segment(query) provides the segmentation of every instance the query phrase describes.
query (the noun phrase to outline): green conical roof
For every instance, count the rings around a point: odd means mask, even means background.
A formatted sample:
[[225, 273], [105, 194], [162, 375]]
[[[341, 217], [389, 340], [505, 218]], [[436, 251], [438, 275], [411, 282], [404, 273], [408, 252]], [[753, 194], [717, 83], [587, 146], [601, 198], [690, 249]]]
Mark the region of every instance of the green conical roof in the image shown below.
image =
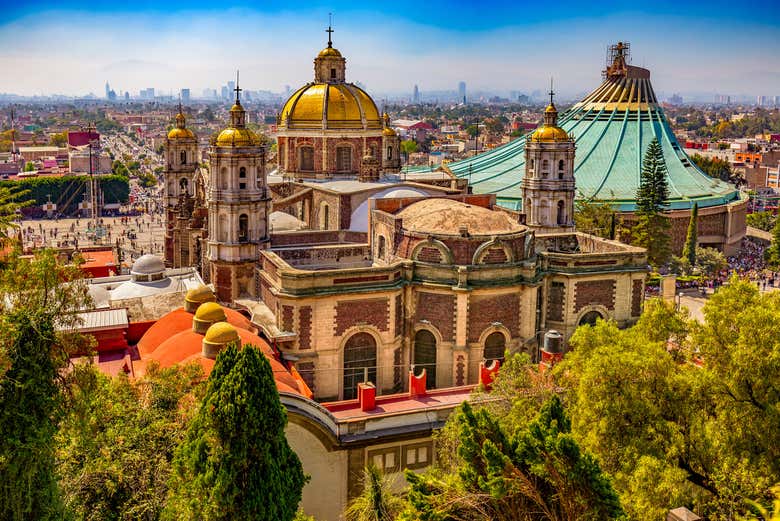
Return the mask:
[[[624, 65], [618, 70], [607, 68], [604, 82], [584, 99], [560, 116], [558, 124], [576, 141], [575, 174], [578, 197], [596, 198], [614, 203], [620, 211], [634, 211], [636, 191], [639, 185], [642, 158], [648, 144], [655, 138], [661, 143], [668, 170], [668, 179], [670, 191], [670, 209], [688, 209], [695, 203], [701, 208], [725, 204], [740, 199], [740, 194], [736, 187], [708, 176], [694, 165], [677, 141], [655, 96], [647, 69]], [[525, 170], [525, 136], [506, 144], [473, 157], [448, 164], [448, 168], [459, 177], [469, 177], [475, 193], [496, 193], [499, 204], [516, 209], [521, 209], [521, 183]]]

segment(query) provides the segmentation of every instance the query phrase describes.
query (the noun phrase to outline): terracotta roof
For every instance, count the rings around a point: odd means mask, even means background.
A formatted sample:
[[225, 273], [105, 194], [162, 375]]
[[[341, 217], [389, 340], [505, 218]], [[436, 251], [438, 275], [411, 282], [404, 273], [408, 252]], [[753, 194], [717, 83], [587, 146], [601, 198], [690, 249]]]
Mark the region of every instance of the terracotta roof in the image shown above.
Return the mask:
[[[192, 329], [192, 322], [194, 315], [185, 311], [183, 308], [178, 308], [162, 317], [152, 326], [148, 330], [139, 341], [137, 346], [142, 357], [150, 353], [168, 339], [180, 332]], [[250, 330], [254, 330], [249, 319], [237, 311], [227, 308], [223, 308], [228, 322], [239, 328]]]
[[503, 212], [472, 205], [449, 199], [432, 198], [415, 203], [401, 210], [397, 215], [403, 219], [403, 228], [413, 232], [435, 234], [446, 234], [459, 235], [462, 228], [466, 228], [470, 235], [490, 235], [516, 233], [522, 231], [526, 228], [511, 219], [509, 215]]

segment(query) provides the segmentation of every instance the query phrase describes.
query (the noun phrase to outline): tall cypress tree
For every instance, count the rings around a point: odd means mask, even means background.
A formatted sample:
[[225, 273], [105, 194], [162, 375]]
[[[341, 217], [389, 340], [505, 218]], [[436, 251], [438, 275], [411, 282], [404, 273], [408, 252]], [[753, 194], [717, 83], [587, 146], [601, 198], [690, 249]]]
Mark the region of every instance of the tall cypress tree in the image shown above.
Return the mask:
[[177, 451], [171, 497], [165, 515], [166, 519], [289, 521], [294, 518], [306, 479], [299, 459], [286, 442], [284, 429], [288, 418], [280, 402], [269, 362], [254, 345], [239, 349], [230, 345], [219, 354], [200, 408], [182, 444]]
[[698, 204], [694, 203], [692, 210], [687, 232], [686, 241], [682, 256], [687, 259], [691, 267], [695, 266], [696, 262], [697, 233], [698, 221]]
[[669, 219], [664, 213], [668, 207], [669, 191], [667, 179], [667, 169], [660, 143], [655, 137], [648, 146], [643, 160], [639, 186], [636, 197], [636, 206], [637, 222], [632, 231], [634, 243], [647, 249], [649, 263], [655, 266], [663, 265], [668, 259], [670, 254], [670, 244], [669, 229], [671, 225]]

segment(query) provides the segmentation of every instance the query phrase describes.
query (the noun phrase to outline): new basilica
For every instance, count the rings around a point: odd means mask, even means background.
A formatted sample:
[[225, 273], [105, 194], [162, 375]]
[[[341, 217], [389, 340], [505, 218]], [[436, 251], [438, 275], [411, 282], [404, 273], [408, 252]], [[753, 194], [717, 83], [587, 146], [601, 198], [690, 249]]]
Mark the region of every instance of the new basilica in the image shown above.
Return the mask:
[[[294, 92], [278, 114], [278, 175], [268, 175], [266, 149], [248, 127], [238, 87], [228, 126], [209, 142], [207, 163], [198, 164], [198, 141], [180, 111], [166, 141], [165, 199], [166, 211], [165, 264], [170, 268], [195, 267], [208, 285], [187, 296], [188, 307], [173, 312], [183, 324], [193, 323], [183, 360], [211, 358], [231, 339], [254, 338], [280, 365], [277, 387], [289, 417], [287, 436], [313, 480], [304, 490], [303, 509], [321, 519], [339, 519], [343, 504], [360, 492], [359, 471], [371, 461], [401, 484], [403, 470], [429, 467], [435, 455], [431, 434], [478, 383], [487, 383], [507, 352], [527, 352], [535, 361], [548, 362], [562, 356], [566, 341], [578, 325], [608, 318], [625, 327], [641, 315], [647, 263], [645, 250], [575, 231], [573, 226], [576, 142], [558, 123], [558, 113], [551, 99], [542, 125], [525, 140], [525, 168], [514, 173], [522, 189], [523, 211], [498, 206], [494, 194], [473, 194], [466, 180], [446, 171], [400, 174], [399, 139], [366, 91], [346, 82], [345, 59], [330, 41], [315, 59], [315, 81]], [[140, 357], [170, 359], [174, 345], [141, 339]], [[162, 337], [174, 319], [162, 319], [146, 335]], [[334, 505], [322, 504], [323, 496], [338, 498]], [[240, 325], [235, 333], [224, 319]], [[203, 355], [197, 355], [203, 330]]]

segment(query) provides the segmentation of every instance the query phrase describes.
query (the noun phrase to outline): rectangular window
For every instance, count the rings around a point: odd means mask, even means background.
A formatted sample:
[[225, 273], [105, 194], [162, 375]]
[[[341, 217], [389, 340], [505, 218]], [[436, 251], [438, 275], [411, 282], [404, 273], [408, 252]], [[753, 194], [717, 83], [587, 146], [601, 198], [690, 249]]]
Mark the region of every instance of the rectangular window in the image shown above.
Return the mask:
[[372, 463], [381, 471], [386, 473], [391, 472], [398, 472], [400, 469], [400, 462], [399, 460], [400, 446], [386, 448], [373, 450], [368, 451], [367, 460]]
[[403, 446], [402, 450], [403, 454], [403, 462], [404, 468], [412, 469], [413, 470], [427, 467], [432, 464], [433, 448], [432, 442], [426, 442], [424, 443], [412, 444]]
[[338, 147], [336, 150], [336, 164], [338, 172], [351, 172], [352, 168], [352, 147]]
[[239, 183], [239, 188], [242, 190], [246, 189], [246, 183]]
[[314, 171], [314, 147], [300, 147], [300, 171]]

